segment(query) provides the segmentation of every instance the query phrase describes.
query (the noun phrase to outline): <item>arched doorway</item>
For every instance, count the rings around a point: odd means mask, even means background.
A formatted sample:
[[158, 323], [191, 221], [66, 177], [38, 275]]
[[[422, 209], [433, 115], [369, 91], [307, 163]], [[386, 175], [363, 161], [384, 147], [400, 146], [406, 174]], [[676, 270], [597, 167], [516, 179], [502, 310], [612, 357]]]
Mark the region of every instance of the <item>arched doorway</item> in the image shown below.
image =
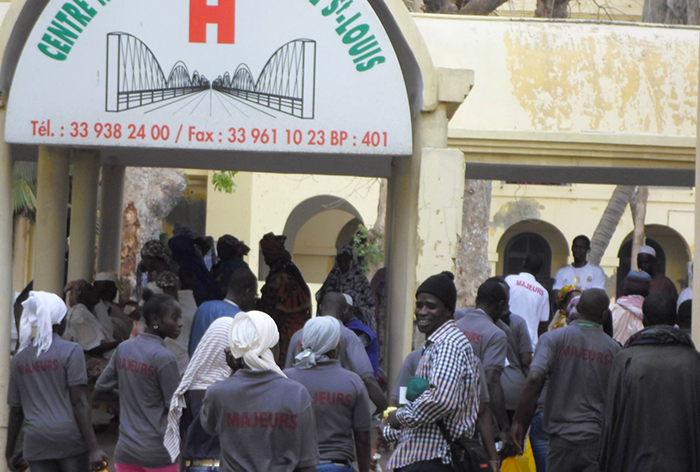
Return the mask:
[[[285, 224], [283, 234], [287, 237], [286, 246], [313, 292], [316, 286], [320, 287], [331, 269], [334, 262], [334, 258], [338, 246], [350, 243], [359, 226], [364, 220], [358, 210], [351, 203], [344, 199], [333, 195], [320, 195], [305, 200], [298, 204], [290, 213]], [[268, 268], [261, 253], [259, 260], [259, 277], [262, 281], [267, 276]]]
[[496, 273], [504, 275], [516, 274], [521, 271], [523, 262], [527, 254], [534, 253], [539, 254], [544, 261], [541, 271], [537, 276], [538, 281], [549, 290], [553, 283], [552, 274], [560, 267], [566, 264], [569, 251], [566, 239], [562, 233], [553, 225], [545, 221], [532, 219], [520, 221], [508, 228], [499, 241], [498, 250], [499, 258]]
[[551, 248], [545, 239], [536, 233], [527, 232], [518, 234], [507, 243], [504, 254], [504, 265], [503, 274], [506, 275], [516, 274], [520, 272], [526, 257], [531, 254], [539, 255], [543, 261], [542, 270], [535, 276], [538, 278], [548, 278], [551, 274], [551, 263], [552, 253]]
[[[657, 261], [656, 271], [667, 276], [681, 289], [687, 287], [687, 266], [690, 260], [690, 252], [687, 242], [675, 229], [662, 225], [645, 225], [646, 244], [655, 249]], [[626, 276], [631, 269], [632, 233], [629, 233], [618, 251], [619, 264], [617, 272], [617, 296], [621, 295], [622, 285]]]

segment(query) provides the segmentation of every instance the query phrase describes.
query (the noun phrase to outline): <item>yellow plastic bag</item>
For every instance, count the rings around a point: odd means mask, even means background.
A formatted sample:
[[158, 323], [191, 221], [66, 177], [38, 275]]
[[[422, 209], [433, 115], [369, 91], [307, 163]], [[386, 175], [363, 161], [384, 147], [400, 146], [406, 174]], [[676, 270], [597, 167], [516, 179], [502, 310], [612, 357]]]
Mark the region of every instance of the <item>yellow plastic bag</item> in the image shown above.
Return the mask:
[[527, 438], [523, 455], [508, 458], [503, 461], [501, 467], [501, 472], [536, 472], [536, 467], [532, 450], [529, 438]]

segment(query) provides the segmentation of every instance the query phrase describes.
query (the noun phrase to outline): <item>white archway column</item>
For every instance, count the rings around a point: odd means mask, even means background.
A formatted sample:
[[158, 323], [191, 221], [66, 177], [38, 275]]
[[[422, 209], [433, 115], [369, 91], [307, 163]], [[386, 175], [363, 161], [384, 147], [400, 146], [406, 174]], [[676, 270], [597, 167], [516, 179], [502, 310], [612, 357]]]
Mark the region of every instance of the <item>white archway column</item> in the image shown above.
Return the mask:
[[71, 207], [70, 242], [67, 280], [85, 279], [92, 282], [94, 274], [96, 225], [97, 219], [97, 198], [99, 182], [100, 162], [98, 151], [76, 150], [73, 161], [73, 173]]
[[46, 291], [62, 296], [64, 286], [66, 239], [69, 186], [69, 150], [65, 148], [39, 146], [38, 174], [37, 183], [37, 213], [36, 220], [37, 230], [34, 243], [34, 290]]
[[125, 167], [117, 165], [103, 165], [102, 170], [102, 189], [100, 211], [100, 230], [98, 254], [98, 272], [110, 271], [119, 274], [120, 267], [122, 220]]
[[406, 356], [413, 348], [413, 317], [416, 288], [418, 284], [431, 275], [447, 270], [454, 271], [454, 259], [456, 255], [457, 237], [461, 229], [465, 168], [463, 154], [459, 151], [446, 149], [448, 120], [445, 106], [441, 105], [433, 112], [420, 114], [414, 125], [414, 155], [409, 158], [396, 159], [389, 183], [388, 233], [387, 245], [388, 291], [388, 371], [389, 378], [393, 382]]
[[[10, 308], [12, 304], [12, 273], [7, 268], [12, 268], [12, 195], [12, 161], [10, 147], [4, 140], [4, 135], [6, 112], [3, 107], [0, 111], [0, 266], [6, 268], [0, 275], [0, 306], [5, 307], [0, 318], [0, 345], [0, 399], [4, 399], [0, 403], [0, 449], [3, 459], [7, 436], [8, 416], [9, 408], [6, 401], [8, 390], [10, 363], [11, 342], [9, 334], [13, 320], [13, 312]], [[0, 472], [8, 471], [6, 461], [0, 460]]]
[[[694, 262], [693, 291], [692, 318], [692, 338], [696, 348], [700, 349], [700, 268], [700, 250], [700, 214], [700, 195], [698, 191], [700, 188], [700, 120], [698, 120], [697, 131], [696, 161], [695, 168], [695, 221]], [[698, 112], [700, 117], [700, 102], [698, 105]]]

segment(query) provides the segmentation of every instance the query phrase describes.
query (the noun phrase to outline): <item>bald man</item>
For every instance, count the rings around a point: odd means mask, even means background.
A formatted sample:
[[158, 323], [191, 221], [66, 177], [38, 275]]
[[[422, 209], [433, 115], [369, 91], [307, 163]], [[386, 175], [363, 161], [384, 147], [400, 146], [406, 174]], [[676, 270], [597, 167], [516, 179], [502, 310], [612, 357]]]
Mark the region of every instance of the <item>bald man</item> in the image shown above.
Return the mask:
[[541, 391], [547, 378], [549, 383], [544, 409], [544, 427], [549, 436], [549, 447], [547, 455], [547, 469], [553, 471], [588, 472], [599, 472], [597, 455], [603, 421], [604, 403], [613, 360], [620, 349], [619, 345], [604, 333], [601, 325], [607, 314], [609, 300], [605, 291], [596, 288], [584, 291], [577, 308], [581, 317], [567, 326], [544, 334], [539, 340], [529, 374], [525, 383], [514, 419], [511, 436], [517, 447], [521, 448]]

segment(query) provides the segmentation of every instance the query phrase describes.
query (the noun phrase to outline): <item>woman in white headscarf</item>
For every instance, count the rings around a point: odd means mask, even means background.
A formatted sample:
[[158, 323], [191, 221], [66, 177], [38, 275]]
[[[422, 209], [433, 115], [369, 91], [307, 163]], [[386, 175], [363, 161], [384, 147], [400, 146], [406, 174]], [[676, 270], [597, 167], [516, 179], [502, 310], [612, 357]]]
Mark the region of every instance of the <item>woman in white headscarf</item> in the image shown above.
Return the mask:
[[319, 460], [313, 406], [309, 393], [302, 385], [287, 378], [277, 365], [279, 334], [276, 324], [270, 316], [261, 312], [238, 313], [233, 320], [229, 341], [230, 353], [229, 364], [236, 372], [228, 379], [217, 383], [208, 388], [201, 414], [201, 422], [205, 431], [219, 436], [221, 447], [221, 472], [244, 470], [248, 472], [313, 472]]
[[99, 448], [90, 420], [90, 409], [86, 394], [87, 380], [85, 361], [81, 347], [77, 344], [63, 340], [61, 336], [66, 327], [66, 305], [60, 297], [52, 293], [31, 291], [27, 300], [22, 303], [23, 309], [20, 322], [20, 347], [11, 364], [8, 403], [11, 408], [6, 451], [14, 452], [22, 422], [24, 427], [23, 459], [6, 455], [10, 470], [21, 470], [28, 465], [33, 472], [57, 471], [62, 472], [80, 472], [105, 468], [102, 463], [107, 457]]
[[312, 318], [304, 326], [302, 343], [303, 351], [297, 356], [295, 366], [285, 371], [289, 378], [305, 386], [314, 399], [314, 409], [321, 465], [316, 470], [326, 472], [351, 472], [355, 470], [352, 465], [356, 460], [360, 471], [368, 471], [370, 467], [371, 446], [370, 439], [371, 420], [370, 399], [362, 379], [355, 373], [342, 368], [337, 358], [341, 327], [339, 320], [329, 316]]

